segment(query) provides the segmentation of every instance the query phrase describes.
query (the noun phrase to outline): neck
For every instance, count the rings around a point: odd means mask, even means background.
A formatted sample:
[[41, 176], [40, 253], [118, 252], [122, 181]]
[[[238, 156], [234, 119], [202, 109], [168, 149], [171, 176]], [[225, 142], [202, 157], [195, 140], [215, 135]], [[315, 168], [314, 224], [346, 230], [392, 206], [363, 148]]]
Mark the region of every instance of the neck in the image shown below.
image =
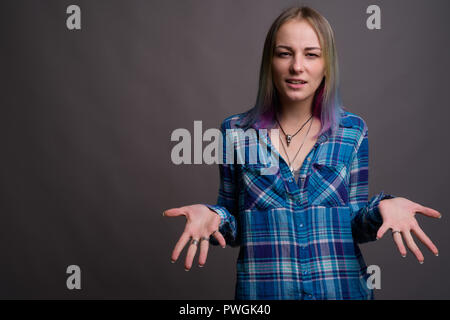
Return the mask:
[[304, 124], [312, 115], [312, 97], [303, 101], [299, 101], [288, 103], [283, 103], [278, 114], [278, 118], [283, 128], [287, 133], [292, 131], [298, 129], [300, 125]]

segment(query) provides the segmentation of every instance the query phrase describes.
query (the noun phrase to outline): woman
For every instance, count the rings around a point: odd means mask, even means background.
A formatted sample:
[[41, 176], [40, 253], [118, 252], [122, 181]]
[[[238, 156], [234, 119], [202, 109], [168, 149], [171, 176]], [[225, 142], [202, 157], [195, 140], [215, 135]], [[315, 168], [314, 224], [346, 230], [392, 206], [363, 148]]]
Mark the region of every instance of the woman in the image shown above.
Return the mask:
[[245, 150], [256, 144], [279, 156], [279, 170], [273, 174], [261, 174], [262, 162], [238, 164], [228, 161], [219, 165], [221, 181], [217, 206], [200, 204], [167, 210], [163, 215], [171, 217], [183, 215], [187, 218], [186, 228], [172, 252], [172, 262], [176, 261], [185, 245], [190, 241], [185, 262], [185, 270], [189, 270], [199, 246], [199, 266], [205, 265], [209, 244], [240, 246], [237, 269], [236, 299], [373, 299], [373, 291], [367, 285], [367, 267], [357, 244], [381, 238], [388, 229], [392, 230], [393, 239], [403, 257], [407, 254], [403, 241], [422, 264], [425, 259], [411, 236], [411, 231], [437, 256], [439, 251], [419, 226], [414, 216], [417, 212], [431, 217], [440, 218], [440, 213], [403, 198], [380, 193], [368, 201], [368, 130], [363, 118], [345, 110], [340, 103], [337, 56], [333, 32], [327, 20], [312, 8], [302, 7], [287, 9], [275, 20], [266, 37], [260, 74], [259, 91], [255, 107], [244, 113], [232, 116], [224, 120], [221, 128], [224, 135], [233, 130], [280, 129], [279, 135], [273, 130], [266, 136], [259, 131], [259, 139], [245, 143]]

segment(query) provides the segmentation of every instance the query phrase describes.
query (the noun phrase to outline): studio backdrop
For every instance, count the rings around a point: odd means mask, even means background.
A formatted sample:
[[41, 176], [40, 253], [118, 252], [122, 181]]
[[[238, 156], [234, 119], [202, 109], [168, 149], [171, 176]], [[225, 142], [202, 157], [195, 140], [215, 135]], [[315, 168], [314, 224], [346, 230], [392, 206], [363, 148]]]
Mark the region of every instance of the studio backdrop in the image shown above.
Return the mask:
[[[379, 266], [381, 286], [375, 290], [375, 299], [450, 299], [449, 216], [448, 188], [450, 155], [448, 148], [450, 110], [448, 100], [450, 50], [448, 40], [450, 2], [446, 0], [346, 1], [214, 0], [179, 1], [109, 0], [41, 1], [9, 0], [0, 3], [0, 109], [0, 299], [234, 299], [238, 248], [211, 246], [205, 268], [197, 268], [197, 256], [191, 271], [184, 271], [185, 249], [176, 264], [170, 263], [171, 253], [186, 223], [185, 217], [169, 218], [161, 216], [164, 210], [194, 203], [216, 203], [219, 183], [218, 165], [194, 158], [194, 148], [205, 148], [209, 143], [202, 138], [206, 130], [219, 127], [223, 118], [249, 110], [256, 101], [259, 73], [265, 36], [273, 20], [287, 7], [306, 4], [326, 16], [335, 33], [339, 62], [343, 103], [347, 110], [361, 116], [368, 124], [370, 140], [370, 196], [381, 191], [406, 198], [440, 211], [443, 216], [440, 220], [417, 215], [419, 223], [439, 249], [439, 257], [435, 257], [419, 240], [414, 238], [426, 258], [421, 265], [411, 252], [403, 259], [388, 233], [380, 240], [360, 245], [367, 265]], [[191, 163], [176, 164], [171, 153], [178, 142], [171, 139], [176, 129], [187, 129], [192, 141]], [[371, 5], [379, 9], [378, 27], [373, 27]]]

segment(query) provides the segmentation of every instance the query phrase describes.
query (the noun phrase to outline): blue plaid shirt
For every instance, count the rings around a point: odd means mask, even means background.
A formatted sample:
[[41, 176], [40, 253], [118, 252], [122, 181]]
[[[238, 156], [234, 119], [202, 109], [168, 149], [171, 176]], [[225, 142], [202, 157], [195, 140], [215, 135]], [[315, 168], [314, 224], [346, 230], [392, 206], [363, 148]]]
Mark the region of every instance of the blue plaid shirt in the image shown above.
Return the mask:
[[[261, 174], [262, 163], [220, 163], [220, 185], [217, 205], [207, 205], [222, 217], [219, 230], [224, 236], [229, 246], [240, 246], [237, 262], [237, 279], [235, 293], [235, 299], [373, 299], [373, 289], [369, 289], [366, 283], [368, 276], [367, 267], [357, 244], [375, 240], [377, 231], [383, 222], [377, 206], [380, 201], [393, 196], [381, 192], [368, 201], [368, 171], [369, 151], [367, 126], [363, 119], [343, 109], [338, 131], [331, 135], [329, 130], [321, 135], [303, 162], [297, 183], [285, 161], [279, 155], [279, 171], [274, 175]], [[223, 135], [229, 129], [235, 129], [246, 113], [230, 116], [222, 122], [221, 128]], [[246, 141], [243, 148], [247, 149], [255, 143], [259, 145], [264, 144], [268, 151], [277, 153], [268, 136], [263, 136], [253, 141]], [[211, 236], [210, 244], [217, 245], [217, 241]], [[252, 128], [259, 129], [257, 122]], [[242, 148], [235, 144], [234, 149]]]

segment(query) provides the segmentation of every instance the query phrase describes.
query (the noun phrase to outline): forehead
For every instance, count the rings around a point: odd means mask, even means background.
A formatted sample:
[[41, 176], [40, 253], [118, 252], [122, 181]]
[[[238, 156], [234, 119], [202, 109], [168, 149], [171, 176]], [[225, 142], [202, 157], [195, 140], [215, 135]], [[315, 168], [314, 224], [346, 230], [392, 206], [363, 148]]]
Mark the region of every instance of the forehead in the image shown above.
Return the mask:
[[276, 35], [275, 42], [275, 46], [282, 45], [286, 45], [294, 48], [315, 47], [321, 47], [319, 39], [317, 35], [314, 30], [309, 23], [303, 20], [302, 21], [294, 20], [290, 20], [282, 25], [279, 29]]

